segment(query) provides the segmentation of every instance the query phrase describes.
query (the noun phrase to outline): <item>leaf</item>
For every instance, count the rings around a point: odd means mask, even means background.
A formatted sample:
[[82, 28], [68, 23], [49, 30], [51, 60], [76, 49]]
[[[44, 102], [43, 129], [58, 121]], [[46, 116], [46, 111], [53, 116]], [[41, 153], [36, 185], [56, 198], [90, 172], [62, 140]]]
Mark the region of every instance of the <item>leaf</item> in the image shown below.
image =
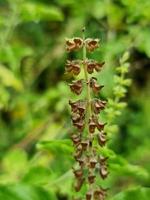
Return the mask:
[[47, 5], [45, 5], [41, 3], [25, 2], [22, 4], [21, 11], [21, 19], [26, 22], [31, 21], [49, 20], [60, 21], [62, 21], [64, 17], [63, 14], [59, 8]]
[[30, 169], [28, 173], [24, 176], [23, 181], [23, 182], [37, 185], [42, 185], [49, 182], [51, 177], [51, 173], [50, 169], [40, 166], [36, 166], [38, 167], [34, 167]]
[[150, 188], [146, 188], [138, 187], [139, 188], [132, 189], [122, 192], [118, 194], [113, 198], [111, 199], [114, 200], [149, 200], [150, 194]]
[[14, 88], [14, 89], [19, 91], [22, 90], [23, 87], [21, 82], [19, 82], [21, 81], [17, 79], [13, 73], [13, 72], [1, 65], [0, 66], [0, 80], [3, 85], [7, 87], [10, 87]]
[[71, 143], [71, 140], [69, 139], [65, 139], [61, 140], [55, 140], [47, 141], [39, 142], [41, 143], [37, 144], [37, 148], [43, 150], [43, 149], [48, 150], [55, 153], [60, 153], [60, 154], [64, 153], [71, 154], [73, 151], [73, 147]]
[[52, 193], [54, 192], [48, 192], [40, 187], [31, 186], [23, 184], [15, 184], [17, 185], [1, 186], [0, 187], [0, 199], [3, 200], [3, 199], [10, 200], [56, 200], [56, 196]]

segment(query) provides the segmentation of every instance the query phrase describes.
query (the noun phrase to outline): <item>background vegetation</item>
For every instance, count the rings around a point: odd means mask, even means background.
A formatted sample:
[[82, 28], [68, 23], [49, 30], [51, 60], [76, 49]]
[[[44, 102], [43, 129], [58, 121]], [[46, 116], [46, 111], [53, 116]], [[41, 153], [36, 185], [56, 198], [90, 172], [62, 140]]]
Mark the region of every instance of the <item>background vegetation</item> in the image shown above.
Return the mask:
[[[115, 119], [114, 124], [119, 124], [111, 127], [113, 129], [109, 145], [109, 149], [104, 153], [110, 156], [110, 176], [105, 185], [110, 188], [108, 199], [120, 200], [124, 199], [131, 200], [148, 200], [150, 195], [150, 155], [149, 151], [150, 139], [150, 88], [150, 0], [49, 0], [0, 0], [0, 120], [0, 200], [66, 200], [71, 198], [72, 192], [72, 175], [71, 168], [73, 164], [71, 144], [67, 141], [71, 128], [68, 99], [73, 97], [66, 83], [68, 81], [64, 74], [64, 69], [65, 61], [68, 56], [65, 51], [65, 37], [80, 36], [82, 27], [86, 25], [87, 33], [87, 37], [95, 37], [101, 39], [101, 47], [92, 56], [98, 60], [105, 60], [106, 63], [102, 75], [97, 77], [100, 83], [105, 84], [105, 88], [101, 96], [104, 98], [108, 97], [113, 99], [113, 90], [115, 83], [113, 79], [115, 73], [115, 69], [119, 64], [119, 60], [123, 53], [128, 50], [130, 53], [130, 70], [127, 76], [132, 79], [132, 83], [123, 101], [127, 101], [128, 105]], [[72, 58], [75, 58], [75, 54], [72, 54]]]

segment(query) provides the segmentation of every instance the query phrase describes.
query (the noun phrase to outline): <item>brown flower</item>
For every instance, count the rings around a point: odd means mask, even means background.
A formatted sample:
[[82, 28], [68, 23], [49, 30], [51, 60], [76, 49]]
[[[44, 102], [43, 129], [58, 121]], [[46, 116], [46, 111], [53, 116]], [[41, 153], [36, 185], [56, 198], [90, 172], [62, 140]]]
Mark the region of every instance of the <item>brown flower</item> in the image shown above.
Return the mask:
[[80, 47], [81, 49], [83, 45], [83, 41], [82, 38], [81, 38], [75, 37], [77, 38], [70, 39], [66, 39], [66, 49], [68, 52], [80, 49]]
[[92, 158], [89, 160], [90, 168], [95, 168], [96, 164], [97, 164], [97, 160], [94, 158]]
[[86, 194], [86, 200], [91, 200], [92, 198], [92, 193], [93, 195], [92, 191], [88, 191]]
[[83, 170], [81, 169], [77, 169], [76, 171], [73, 167], [73, 172], [76, 178], [82, 178], [83, 174]]
[[83, 140], [82, 142], [81, 140], [82, 149], [85, 151], [89, 145], [89, 140]]
[[76, 76], [77, 75], [79, 74], [81, 70], [80, 65], [80, 61], [78, 60], [72, 60], [74, 61], [67, 60], [66, 66], [65, 69], [66, 73], [71, 73]]
[[102, 101], [98, 99], [96, 99], [91, 102], [91, 106], [95, 114], [99, 114], [102, 109], [103, 111], [104, 107], [105, 109], [106, 101]]
[[103, 189], [101, 186], [100, 188], [94, 191], [94, 200], [104, 200], [107, 194], [106, 193], [108, 189]]
[[105, 86], [101, 85], [100, 86], [97, 82], [97, 79], [94, 77], [93, 76], [90, 80], [90, 86], [95, 94], [98, 94], [100, 90]]
[[90, 52], [94, 51], [95, 49], [99, 47], [99, 39], [97, 39], [87, 38], [85, 41], [85, 45], [87, 50]]
[[80, 158], [78, 159], [77, 160], [78, 164], [79, 162], [80, 167], [83, 167], [85, 164], [85, 159], [84, 158]]
[[81, 94], [82, 90], [82, 80], [76, 80], [71, 82], [73, 83], [71, 84], [69, 84], [71, 91], [77, 94], [77, 95]]
[[99, 72], [104, 64], [104, 62], [100, 63], [96, 62], [98, 61], [92, 60], [87, 60], [86, 62], [87, 66], [87, 70], [89, 74], [91, 74], [95, 71], [94, 70], [98, 72]]
[[83, 131], [85, 124], [83, 120], [81, 120], [72, 124], [76, 127], [77, 127], [80, 132]]
[[103, 179], [107, 178], [107, 177], [109, 173], [106, 165], [101, 165], [100, 167], [100, 171], [99, 172], [102, 178]]
[[89, 131], [90, 133], [94, 133], [95, 132], [96, 124], [94, 119], [93, 118], [92, 116], [89, 120]]
[[89, 184], [93, 184], [95, 181], [95, 177], [97, 177], [93, 174], [91, 174], [88, 176], [88, 180]]
[[98, 130], [100, 131], [104, 129], [104, 127], [107, 123], [96, 122], [98, 123], [96, 125]]
[[71, 136], [72, 142], [73, 140], [74, 145], [78, 145], [81, 141], [81, 135], [79, 134], [74, 134]]
[[106, 133], [103, 131], [102, 131], [96, 136], [98, 137], [98, 141], [99, 145], [103, 147], [104, 145], [105, 147], [105, 145], [108, 140], [106, 137]]

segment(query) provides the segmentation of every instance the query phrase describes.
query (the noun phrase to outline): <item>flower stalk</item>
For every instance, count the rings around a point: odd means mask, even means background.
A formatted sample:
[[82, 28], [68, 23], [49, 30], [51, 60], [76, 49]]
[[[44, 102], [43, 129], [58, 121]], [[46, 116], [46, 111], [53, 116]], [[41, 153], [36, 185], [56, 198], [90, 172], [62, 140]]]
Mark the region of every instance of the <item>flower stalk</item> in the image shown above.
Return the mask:
[[107, 194], [107, 190], [101, 187], [96, 184], [97, 174], [98, 170], [101, 178], [106, 179], [109, 173], [107, 166], [107, 158], [102, 156], [97, 153], [98, 145], [102, 147], [106, 145], [107, 141], [107, 135], [104, 130], [105, 124], [107, 123], [100, 122], [98, 116], [101, 111], [105, 108], [106, 102], [97, 98], [92, 97], [98, 95], [103, 86], [98, 84], [96, 78], [91, 75], [95, 71], [100, 72], [104, 64], [104, 62], [99, 63], [99, 62], [87, 58], [87, 52], [91, 53], [97, 48], [99, 47], [99, 39], [85, 38], [85, 29], [83, 29], [83, 37], [78, 39], [78, 37], [66, 40], [66, 50], [69, 52], [82, 49], [83, 53], [83, 57], [82, 60], [68, 60], [66, 66], [65, 71], [73, 76], [78, 76], [82, 69], [84, 72], [84, 79], [76, 80], [69, 84], [71, 91], [75, 93], [76, 95], [80, 95], [85, 88], [86, 92], [86, 98], [73, 102], [69, 99], [69, 104], [71, 107], [72, 117], [71, 115], [73, 126], [76, 128], [74, 132], [71, 136], [72, 141], [75, 148], [75, 152], [74, 157], [77, 163], [77, 168], [73, 168], [73, 172], [76, 180], [75, 186], [74, 187], [76, 192], [79, 192], [84, 185], [86, 187], [85, 200], [104, 200]]

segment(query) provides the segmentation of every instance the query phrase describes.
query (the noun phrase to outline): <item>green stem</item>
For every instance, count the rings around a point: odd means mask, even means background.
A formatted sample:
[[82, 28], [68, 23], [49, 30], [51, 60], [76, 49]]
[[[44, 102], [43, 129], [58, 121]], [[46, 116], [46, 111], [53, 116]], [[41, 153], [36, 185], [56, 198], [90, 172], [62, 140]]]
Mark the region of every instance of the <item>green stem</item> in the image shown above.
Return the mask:
[[[86, 47], [87, 46], [83, 45], [83, 65], [84, 73], [86, 84], [86, 88], [87, 98], [86, 96], [87, 104], [87, 111], [86, 117], [87, 119], [86, 124], [88, 127], [88, 123], [90, 116], [91, 118], [91, 99], [90, 88], [88, 75], [86, 61], [87, 57], [86, 56]], [[85, 39], [85, 35], [83, 31], [83, 42]], [[88, 132], [90, 135], [89, 131]]]

